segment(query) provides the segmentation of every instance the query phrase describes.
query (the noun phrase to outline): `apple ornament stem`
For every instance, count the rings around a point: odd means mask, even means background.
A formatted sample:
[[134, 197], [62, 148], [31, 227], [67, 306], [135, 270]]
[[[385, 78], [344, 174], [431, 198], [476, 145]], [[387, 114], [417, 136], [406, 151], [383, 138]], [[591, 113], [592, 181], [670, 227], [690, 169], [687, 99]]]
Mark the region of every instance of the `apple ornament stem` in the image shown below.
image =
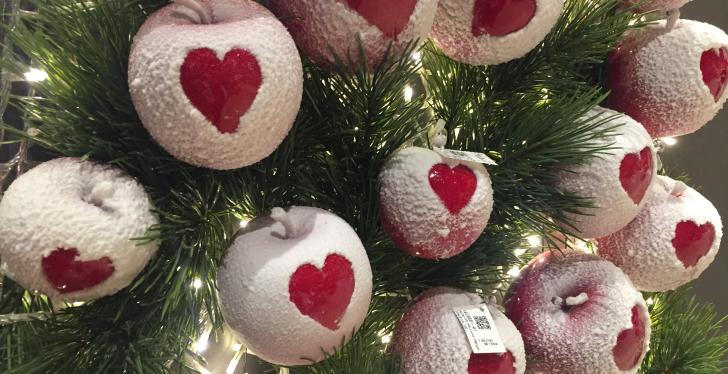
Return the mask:
[[283, 25], [264, 7], [250, 0], [179, 0], [158, 10], [147, 19], [135, 37], [129, 59], [129, 88], [134, 105], [144, 126], [161, 146], [176, 158], [192, 165], [221, 170], [244, 167], [265, 158], [277, 148], [292, 126], [301, 103], [303, 79], [302, 65], [295, 44]]
[[559, 172], [557, 186], [560, 190], [593, 199], [594, 207], [582, 210], [581, 214], [567, 213], [568, 224], [562, 223], [565, 227], [570, 225], [578, 231], [579, 235], [585, 238], [594, 238], [610, 234], [622, 228], [637, 216], [656, 174], [656, 164], [657, 158], [652, 140], [642, 126], [631, 118], [607, 109], [596, 107], [587, 113], [582, 119], [597, 126], [594, 131], [610, 130], [611, 134], [598, 140], [601, 146], [611, 147], [606, 153], [588, 160], [584, 164], [564, 166], [565, 170]]
[[716, 27], [708, 24], [689, 20], [679, 20], [671, 30], [664, 20], [629, 32], [608, 59], [606, 85], [612, 91], [608, 101], [610, 107], [627, 114], [642, 124], [652, 137], [666, 137], [683, 135], [695, 132], [706, 124], [720, 111], [728, 97], [725, 90], [728, 83], [728, 35]]
[[415, 147], [410, 147], [395, 153], [385, 164], [379, 174], [379, 201], [381, 221], [386, 232], [399, 248], [412, 255], [429, 259], [440, 259], [452, 257], [462, 252], [475, 242], [487, 225], [493, 207], [493, 193], [489, 174], [482, 164], [449, 159], [430, 149]]
[[432, 32], [433, 39], [446, 55], [458, 61], [473, 65], [495, 65], [522, 57], [537, 46], [556, 24], [564, 5], [563, 0], [440, 0]]
[[569, 251], [561, 253], [557, 252], [545, 252], [535, 258], [522, 270], [511, 286], [505, 299], [506, 314], [518, 328], [522, 335], [527, 353], [528, 372], [541, 373], [618, 374], [636, 373], [648, 349], [651, 330], [647, 306], [640, 292], [636, 290], [629, 279], [620, 269], [610, 262], [593, 255]]
[[40, 291], [56, 301], [87, 301], [113, 294], [129, 285], [142, 270], [158, 249], [159, 242], [139, 242], [132, 239], [144, 237], [148, 230], [159, 221], [151, 211], [152, 206], [143, 186], [117, 168], [75, 158], [60, 158], [43, 163], [18, 177], [10, 186], [0, 202], [0, 256], [7, 267], [8, 276], [27, 289]]
[[415, 42], [424, 42], [429, 34], [437, 8], [437, 0], [271, 0], [272, 9], [286, 25], [304, 54], [321, 67], [328, 67], [337, 62], [337, 58], [349, 68], [354, 68], [360, 65], [360, 51], [365, 53], [367, 67], [371, 69], [381, 62], [384, 57], [399, 58]]
[[495, 323], [495, 327], [506, 349], [506, 353], [474, 353], [463, 329], [454, 312], [454, 307], [474, 306], [484, 303], [478, 295], [453, 288], [440, 287], [428, 290], [418, 296], [411, 304], [398, 324], [395, 331], [395, 348], [400, 357], [402, 374], [524, 374], [526, 363], [523, 341], [520, 334], [514, 325], [502, 312], [492, 305], [487, 305]]
[[598, 255], [615, 263], [631, 278], [637, 288], [643, 291], [663, 292], [674, 289], [695, 279], [712, 263], [719, 249], [722, 233], [722, 222], [718, 211], [709, 201], [695, 190], [667, 177], [660, 176], [653, 189], [652, 195], [638, 216], [626, 227], [611, 235], [598, 239]]
[[344, 220], [327, 211], [310, 207], [292, 207], [287, 211], [274, 207], [270, 216], [254, 219], [239, 234], [227, 251], [218, 274], [218, 284], [223, 316], [232, 329], [236, 331], [244, 345], [261, 358], [272, 363], [286, 366], [311, 364], [319, 361], [342, 346], [361, 325], [369, 306], [372, 288], [372, 273], [366, 252], [356, 233]]

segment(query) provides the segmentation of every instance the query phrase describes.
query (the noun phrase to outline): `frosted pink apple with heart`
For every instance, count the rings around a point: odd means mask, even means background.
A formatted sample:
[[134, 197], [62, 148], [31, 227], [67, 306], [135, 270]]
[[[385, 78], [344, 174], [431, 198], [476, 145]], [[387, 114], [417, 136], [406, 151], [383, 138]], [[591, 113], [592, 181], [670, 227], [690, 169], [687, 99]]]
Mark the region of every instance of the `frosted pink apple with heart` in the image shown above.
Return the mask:
[[374, 68], [387, 56], [394, 59], [399, 58], [412, 44], [425, 42], [429, 33], [436, 13], [437, 0], [271, 0], [272, 9], [283, 23], [287, 26], [303, 54], [322, 67], [330, 67], [338, 59], [350, 68], [357, 68], [362, 62], [360, 56], [362, 51], [366, 57], [365, 64], [368, 68]]
[[134, 105], [143, 124], [157, 142], [174, 157], [193, 165], [214, 169], [235, 169], [252, 164], [266, 157], [276, 149], [291, 128], [299, 108], [302, 95], [302, 65], [295, 44], [283, 25], [265, 8], [251, 0], [204, 0], [191, 7], [175, 3], [163, 7], [148, 18], [135, 37], [129, 60], [129, 88]]
[[439, 259], [452, 257], [462, 252], [472, 245], [486, 227], [492, 210], [493, 202], [493, 194], [489, 174], [482, 164], [449, 159], [432, 150], [412, 146], [395, 153], [385, 164], [379, 174], [379, 203], [381, 220], [385, 230], [399, 248], [412, 255], [429, 259]]
[[651, 331], [647, 306], [640, 292], [635, 289], [630, 280], [620, 269], [610, 262], [593, 255], [572, 251], [559, 252], [545, 252], [533, 259], [514, 280], [504, 300], [506, 315], [518, 328], [523, 338], [527, 355], [527, 373], [584, 373], [621, 374], [636, 373], [648, 350]]
[[695, 190], [667, 177], [660, 176], [649, 199], [640, 214], [627, 226], [614, 234], [598, 239], [598, 254], [614, 263], [625, 271], [630, 277], [637, 288], [643, 291], [663, 292], [674, 289], [699, 277], [702, 273], [713, 261], [718, 252], [722, 235], [722, 224], [720, 215], [712, 203]]
[[327, 211], [310, 207], [292, 207], [287, 210], [275, 207], [270, 216], [255, 219], [246, 226], [227, 250], [218, 274], [219, 293], [223, 314], [226, 321], [249, 350], [266, 361], [281, 365], [307, 365], [323, 359], [349, 340], [365, 318], [370, 303], [372, 287], [372, 274], [366, 251], [354, 230], [342, 219]]
[[86, 301], [113, 294], [129, 285], [144, 267], [157, 250], [159, 243], [133, 240], [145, 236], [150, 228], [157, 223], [149, 198], [141, 185], [118, 169], [110, 166], [74, 158], [61, 158], [43, 163], [17, 178], [8, 189], [0, 202], [0, 255], [7, 268], [8, 276], [27, 289], [40, 291], [55, 300], [70, 301]]
[[541, 43], [556, 23], [563, 8], [564, 0], [440, 0], [431, 36], [443, 53], [456, 60], [473, 65], [495, 65], [522, 57]]
[[679, 20], [671, 31], [667, 26], [666, 21], [662, 21], [628, 33], [619, 46], [609, 57], [607, 72], [607, 86], [612, 91], [608, 101], [610, 107], [627, 114], [642, 124], [652, 137], [664, 137], [684, 135], [697, 131], [711, 120], [723, 107], [728, 97], [726, 90], [728, 83], [728, 35], [718, 28], [709, 24], [690, 20]]
[[583, 238], [594, 238], [610, 234], [624, 227], [636, 217], [644, 203], [657, 171], [657, 158], [651, 138], [640, 124], [631, 118], [607, 109], [596, 107], [585, 114], [581, 119], [594, 127], [594, 132], [607, 131], [606, 135], [596, 139], [595, 144], [611, 149], [578, 165], [564, 165], [558, 173], [557, 187], [564, 192], [591, 199], [594, 207], [581, 209], [578, 213], [566, 212], [566, 222], [561, 222], [562, 226], [567, 227]]
[[506, 351], [502, 353], [474, 353], [469, 343], [464, 330], [456, 316], [453, 309], [457, 307], [474, 307], [484, 304], [483, 300], [476, 294], [452, 288], [440, 287], [425, 291], [414, 299], [397, 325], [394, 336], [395, 349], [398, 354], [403, 374], [524, 374], [526, 367], [526, 360], [523, 341], [515, 325], [494, 305], [486, 305], [495, 323], [495, 327]]

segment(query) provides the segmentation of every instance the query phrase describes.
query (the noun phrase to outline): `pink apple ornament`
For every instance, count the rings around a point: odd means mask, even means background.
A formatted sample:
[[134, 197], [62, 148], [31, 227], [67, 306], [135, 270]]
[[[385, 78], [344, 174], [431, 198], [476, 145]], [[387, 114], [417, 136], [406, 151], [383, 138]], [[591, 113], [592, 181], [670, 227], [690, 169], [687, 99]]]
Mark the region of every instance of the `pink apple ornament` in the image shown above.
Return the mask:
[[604, 130], [612, 128], [612, 135], [597, 140], [600, 144], [611, 148], [606, 153], [591, 159], [580, 165], [568, 165], [559, 173], [557, 187], [563, 191], [575, 194], [582, 197], [593, 199], [594, 208], [584, 209], [581, 214], [567, 213], [568, 223], [574, 227], [582, 238], [594, 238], [610, 234], [624, 227], [637, 216], [656, 174], [656, 163], [657, 159], [652, 140], [641, 125], [629, 117], [607, 109], [596, 107], [587, 113], [582, 119], [597, 126], [596, 130]]
[[106, 165], [74, 158], [58, 158], [44, 163], [19, 176], [10, 186], [0, 202], [0, 256], [5, 264], [8, 276], [27, 289], [39, 291], [57, 301], [87, 301], [113, 294], [129, 285], [157, 251], [159, 243], [155, 241], [147, 242], [133, 240], [145, 236], [153, 225], [157, 224], [157, 218], [151, 211], [152, 205], [143, 187], [119, 169]]
[[286, 25], [304, 54], [320, 66], [327, 67], [336, 62], [335, 55], [350, 68], [359, 67], [360, 46], [366, 57], [366, 65], [373, 69], [387, 55], [398, 59], [412, 43], [425, 41], [431, 29], [437, 6], [437, 0], [271, 0], [273, 10]]
[[712, 263], [719, 249], [722, 233], [722, 223], [719, 213], [712, 204], [695, 190], [667, 177], [660, 176], [648, 201], [636, 219], [623, 229], [611, 235], [598, 239], [598, 254], [619, 266], [632, 280], [637, 288], [643, 291], [663, 292], [674, 289], [695, 279]]
[[353, 229], [339, 217], [324, 210], [308, 207], [291, 207], [286, 211], [275, 207], [270, 216], [253, 220], [239, 234], [226, 253], [218, 275], [218, 282], [223, 315], [232, 329], [236, 331], [245, 346], [264, 360], [281, 365], [306, 365], [322, 360], [344, 344], [360, 326], [368, 310], [372, 288], [372, 275], [365, 249]]
[[666, 137], [683, 135], [695, 132], [709, 122], [720, 111], [728, 97], [725, 90], [728, 83], [728, 36], [721, 30], [709, 24], [688, 20], [679, 20], [671, 31], [664, 20], [628, 33], [618, 48], [609, 56], [607, 72], [607, 86], [612, 91], [608, 101], [611, 108], [626, 113], [644, 126], [651, 137]]
[[495, 65], [522, 57], [537, 46], [556, 24], [563, 7], [563, 0], [440, 0], [432, 32], [433, 39], [446, 55], [456, 60], [473, 65]]
[[492, 210], [493, 194], [489, 174], [482, 164], [449, 159], [432, 150], [418, 147], [410, 147], [397, 152], [385, 164], [379, 174], [379, 202], [381, 219], [385, 230], [399, 248], [412, 255], [429, 259], [439, 259], [452, 257], [462, 252], [475, 242], [487, 225]]
[[513, 323], [494, 305], [488, 305], [488, 309], [493, 317], [498, 333], [506, 349], [506, 353], [473, 353], [464, 331], [453, 310], [456, 307], [475, 306], [484, 303], [478, 295], [451, 288], [441, 287], [425, 291], [413, 301], [398, 324], [395, 333], [395, 348], [400, 357], [403, 374], [450, 374], [454, 373], [469, 374], [523, 374], [526, 367], [525, 353], [522, 338]]
[[610, 262], [593, 255], [568, 251], [563, 253], [555, 252], [545, 252], [533, 259], [513, 282], [504, 301], [508, 318], [517, 326], [522, 335], [527, 353], [527, 371], [537, 373], [584, 373], [617, 374], [636, 373], [648, 349], [651, 330], [647, 306], [640, 292], [636, 290], [627, 276], [617, 267]]
[[302, 95], [302, 66], [295, 44], [283, 25], [265, 8], [251, 0], [185, 0], [165, 6], [148, 18], [135, 37], [129, 60], [129, 88], [134, 105], [144, 126], [161, 146], [179, 160], [198, 166], [214, 169], [235, 169], [255, 163], [272, 153], [288, 133], [298, 112]]

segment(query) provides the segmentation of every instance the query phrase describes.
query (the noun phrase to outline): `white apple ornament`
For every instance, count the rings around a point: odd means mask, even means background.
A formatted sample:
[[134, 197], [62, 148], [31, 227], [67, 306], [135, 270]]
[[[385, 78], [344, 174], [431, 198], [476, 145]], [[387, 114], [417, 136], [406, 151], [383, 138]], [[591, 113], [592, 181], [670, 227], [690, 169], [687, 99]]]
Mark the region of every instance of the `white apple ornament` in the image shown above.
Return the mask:
[[619, 374], [636, 373], [648, 349], [651, 330], [647, 306], [640, 292], [636, 290], [627, 276], [612, 263], [596, 256], [583, 253], [566, 251], [562, 253], [556, 252], [545, 252], [533, 259], [513, 282], [505, 298], [506, 314], [518, 328], [522, 335], [527, 353], [527, 372], [542, 373]]
[[161, 146], [176, 158], [193, 165], [214, 169], [235, 169], [252, 164], [266, 157], [275, 150], [290, 130], [297, 114], [302, 96], [302, 65], [295, 44], [283, 25], [264, 7], [250, 0], [183, 0], [163, 7], [149, 17], [135, 36], [129, 59], [129, 88], [134, 105], [144, 126]]
[[249, 223], [239, 234], [227, 251], [218, 275], [218, 283], [223, 316], [232, 329], [236, 331], [245, 346], [264, 360], [281, 365], [307, 365], [321, 360], [342, 346], [362, 324], [370, 303], [372, 287], [372, 273], [366, 252], [356, 233], [344, 220], [329, 212], [316, 208], [295, 206], [288, 209], [274, 208], [270, 217], [258, 218]]
[[145, 236], [150, 228], [158, 222], [149, 198], [142, 186], [119, 169], [106, 165], [74, 158], [59, 158], [44, 163], [19, 176], [10, 186], [0, 202], [0, 255], [6, 267], [7, 275], [26, 289], [40, 291], [56, 301], [87, 301], [113, 294], [129, 285], [142, 270], [158, 249], [159, 242], [134, 240]]

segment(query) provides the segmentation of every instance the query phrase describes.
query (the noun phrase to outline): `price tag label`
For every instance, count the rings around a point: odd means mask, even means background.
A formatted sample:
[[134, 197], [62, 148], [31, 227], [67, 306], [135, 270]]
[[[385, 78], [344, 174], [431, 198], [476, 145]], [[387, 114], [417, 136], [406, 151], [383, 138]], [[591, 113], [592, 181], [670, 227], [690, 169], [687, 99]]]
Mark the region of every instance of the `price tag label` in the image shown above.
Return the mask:
[[451, 159], [470, 162], [474, 162], [488, 165], [492, 165], [497, 166], [497, 163], [493, 159], [482, 153], [445, 149], [437, 149], [436, 147], [435, 151], [444, 157]]
[[474, 354], [475, 353], [506, 353], [505, 347], [496, 328], [494, 321], [486, 304], [458, 307], [453, 308], [454, 313], [460, 322], [465, 332]]

